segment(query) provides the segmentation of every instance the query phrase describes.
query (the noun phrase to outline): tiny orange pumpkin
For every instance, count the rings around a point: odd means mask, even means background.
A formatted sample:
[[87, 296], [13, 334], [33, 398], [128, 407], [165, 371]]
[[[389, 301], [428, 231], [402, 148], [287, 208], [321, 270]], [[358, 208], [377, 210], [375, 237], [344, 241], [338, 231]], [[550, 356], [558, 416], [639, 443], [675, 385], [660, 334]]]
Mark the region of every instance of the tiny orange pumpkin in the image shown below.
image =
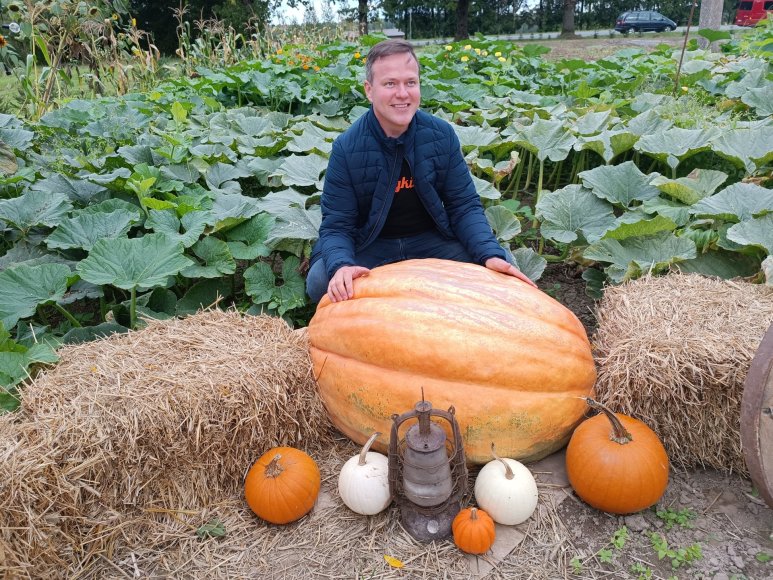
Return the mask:
[[467, 553], [477, 555], [483, 554], [489, 550], [495, 541], [495, 524], [491, 517], [483, 510], [474, 507], [461, 510], [455, 517], [452, 523], [453, 540], [459, 549]]
[[260, 457], [250, 469], [245, 480], [245, 497], [249, 506], [256, 515], [269, 522], [276, 524], [286, 524], [301, 518], [311, 510], [319, 494], [321, 478], [319, 470], [313, 459], [303, 451], [289, 447], [278, 447], [270, 450]]

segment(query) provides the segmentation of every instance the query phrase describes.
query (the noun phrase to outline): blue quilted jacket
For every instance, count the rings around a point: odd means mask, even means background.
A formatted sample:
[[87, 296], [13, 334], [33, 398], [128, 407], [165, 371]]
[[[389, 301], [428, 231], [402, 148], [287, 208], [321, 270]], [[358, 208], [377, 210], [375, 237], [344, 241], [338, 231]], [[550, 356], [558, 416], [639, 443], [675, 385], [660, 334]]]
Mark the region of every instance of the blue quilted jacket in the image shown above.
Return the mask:
[[485, 217], [480, 200], [463, 157], [459, 141], [451, 126], [446, 122], [419, 110], [405, 133], [397, 138], [386, 137], [371, 108], [334, 142], [326, 174], [321, 201], [322, 220], [318, 240], [312, 253], [312, 262], [324, 255], [327, 273], [330, 278], [343, 265], [356, 265], [355, 254], [365, 248], [377, 238], [384, 224], [393, 199], [403, 157], [407, 159], [413, 173], [415, 190], [442, 234], [449, 239], [458, 238], [476, 262], [482, 264], [490, 257], [507, 258]]

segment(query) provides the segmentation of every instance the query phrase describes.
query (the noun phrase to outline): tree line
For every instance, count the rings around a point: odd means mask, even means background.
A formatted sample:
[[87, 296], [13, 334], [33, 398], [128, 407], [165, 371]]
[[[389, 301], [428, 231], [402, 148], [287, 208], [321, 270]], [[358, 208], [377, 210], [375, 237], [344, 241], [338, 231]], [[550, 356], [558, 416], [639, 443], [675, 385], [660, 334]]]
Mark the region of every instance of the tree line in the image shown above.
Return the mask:
[[[682, 0], [542, 0], [528, 3], [524, 0], [370, 0], [358, 0], [358, 6], [352, 7], [336, 5], [336, 0], [324, 0], [324, 14], [316, 14], [312, 0], [288, 0], [285, 5], [306, 6], [307, 23], [335, 17], [358, 23], [361, 32], [380, 28], [385, 21], [400, 29], [413, 39], [463, 37], [479, 33], [489, 35], [522, 34], [563, 30], [565, 7], [573, 17], [575, 30], [608, 30], [613, 28], [616, 17], [625, 10], [657, 10], [681, 25], [686, 25], [693, 3]], [[243, 34], [262, 31], [281, 7], [281, 0], [186, 0], [131, 0], [131, 11], [139, 27], [151, 34], [155, 44], [163, 53], [172, 55], [178, 45], [178, 27], [181, 22], [200, 23], [215, 19]], [[736, 0], [719, 0], [724, 2], [722, 20], [727, 23], [732, 20]], [[693, 17], [693, 27], [698, 23], [698, 6]]]

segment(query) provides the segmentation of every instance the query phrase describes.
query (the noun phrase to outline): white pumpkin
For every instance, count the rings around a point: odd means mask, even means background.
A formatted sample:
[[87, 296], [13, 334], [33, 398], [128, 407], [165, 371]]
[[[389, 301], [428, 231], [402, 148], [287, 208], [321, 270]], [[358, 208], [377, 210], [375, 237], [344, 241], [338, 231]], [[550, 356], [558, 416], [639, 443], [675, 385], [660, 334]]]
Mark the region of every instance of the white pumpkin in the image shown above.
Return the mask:
[[388, 458], [383, 454], [369, 451], [372, 444], [381, 433], [376, 432], [372, 435], [361, 450], [360, 454], [349, 459], [343, 466], [339, 475], [338, 484], [339, 493], [344, 503], [353, 511], [362, 515], [374, 515], [384, 510], [391, 503], [388, 474], [389, 473]]
[[536, 508], [538, 500], [538, 492], [536, 482], [532, 474], [528, 468], [514, 459], [498, 457], [492, 444], [492, 454], [495, 459], [486, 464], [478, 474], [475, 485], [474, 493], [477, 504], [492, 517], [495, 522], [505, 525], [517, 525], [527, 520], [533, 513]]

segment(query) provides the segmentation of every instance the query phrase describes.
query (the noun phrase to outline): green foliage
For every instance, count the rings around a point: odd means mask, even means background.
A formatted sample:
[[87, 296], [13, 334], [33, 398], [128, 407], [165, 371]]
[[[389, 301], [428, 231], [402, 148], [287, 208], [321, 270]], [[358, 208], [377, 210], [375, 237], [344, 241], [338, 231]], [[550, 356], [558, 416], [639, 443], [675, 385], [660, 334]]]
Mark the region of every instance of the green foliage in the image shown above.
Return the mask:
[[196, 529], [196, 534], [200, 539], [219, 537], [223, 537], [227, 534], [223, 523], [216, 519], [213, 519]]
[[649, 580], [653, 577], [653, 573], [652, 569], [640, 562], [636, 562], [630, 566], [630, 571], [636, 575], [637, 580]]
[[668, 544], [667, 540], [661, 535], [655, 532], [650, 532], [650, 539], [652, 546], [656, 553], [659, 560], [668, 559], [673, 569], [677, 569], [683, 566], [688, 566], [693, 562], [702, 558], [702, 551], [699, 543], [695, 543], [685, 548], [680, 548], [672, 549]]
[[688, 508], [686, 508], [679, 510], [673, 510], [670, 508], [660, 510], [656, 510], [656, 516], [665, 523], [665, 529], [670, 530], [675, 524], [683, 528], [692, 528], [692, 523], [696, 516], [695, 512]]

